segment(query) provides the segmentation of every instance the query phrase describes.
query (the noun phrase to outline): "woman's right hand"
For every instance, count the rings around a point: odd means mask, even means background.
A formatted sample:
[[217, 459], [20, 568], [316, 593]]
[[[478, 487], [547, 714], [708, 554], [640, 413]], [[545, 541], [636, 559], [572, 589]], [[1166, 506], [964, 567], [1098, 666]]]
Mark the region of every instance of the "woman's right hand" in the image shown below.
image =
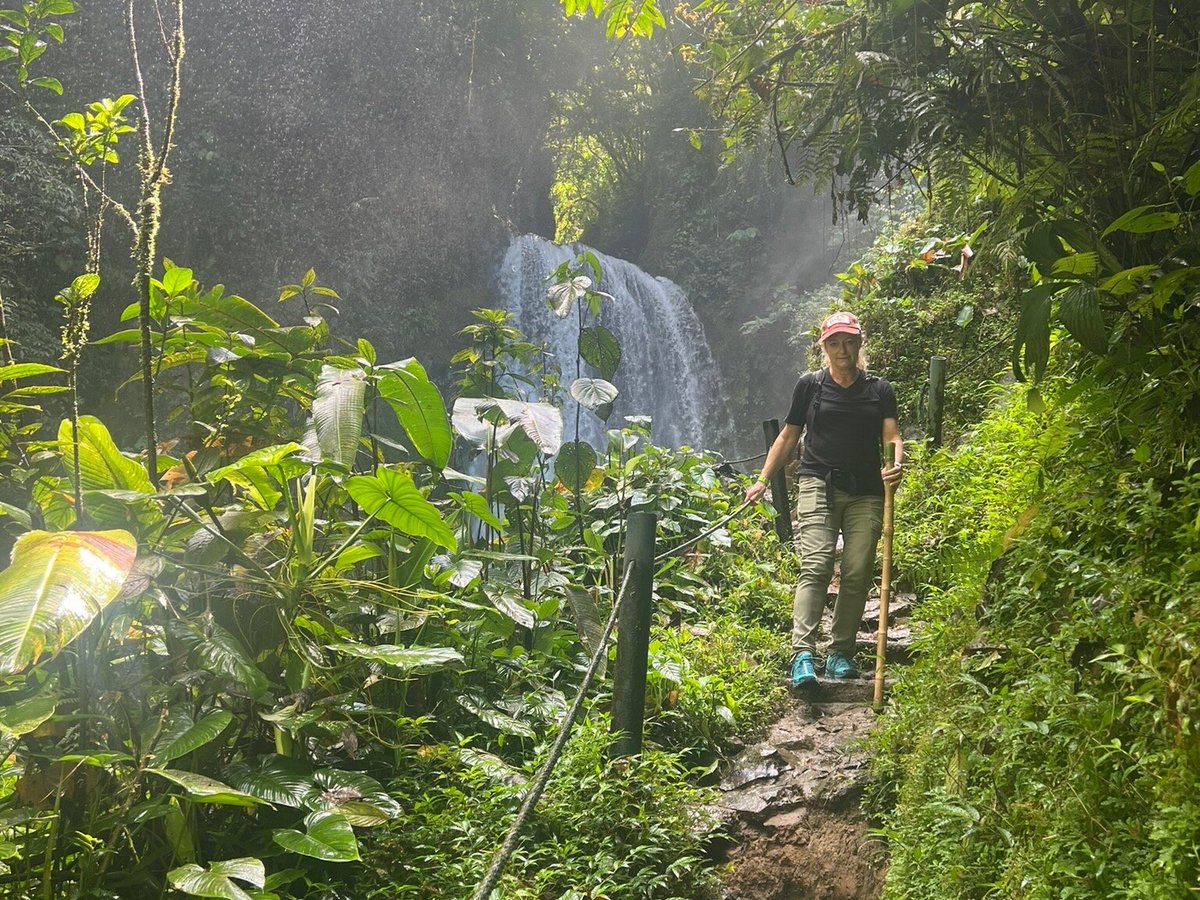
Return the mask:
[[756, 502], [762, 498], [765, 494], [768, 486], [761, 481], [757, 481], [747, 489], [744, 498], [746, 502]]

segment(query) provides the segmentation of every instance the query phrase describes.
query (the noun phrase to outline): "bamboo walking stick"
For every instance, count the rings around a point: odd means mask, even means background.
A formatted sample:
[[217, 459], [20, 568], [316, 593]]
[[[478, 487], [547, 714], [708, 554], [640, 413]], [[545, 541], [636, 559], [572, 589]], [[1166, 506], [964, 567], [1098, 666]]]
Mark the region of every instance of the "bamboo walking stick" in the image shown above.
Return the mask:
[[[891, 588], [892, 542], [893, 538], [894, 483], [885, 483], [882, 538], [883, 542], [882, 572], [881, 577], [879, 619], [877, 636], [873, 706], [876, 713], [882, 712], [883, 706], [888, 624], [888, 612]], [[888, 441], [884, 447], [889, 468], [895, 463], [895, 443]]]

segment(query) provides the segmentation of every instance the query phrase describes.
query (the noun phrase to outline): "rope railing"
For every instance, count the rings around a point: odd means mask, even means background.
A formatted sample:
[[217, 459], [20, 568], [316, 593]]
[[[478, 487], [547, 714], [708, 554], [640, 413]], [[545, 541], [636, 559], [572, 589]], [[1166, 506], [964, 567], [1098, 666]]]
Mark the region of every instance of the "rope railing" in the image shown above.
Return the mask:
[[473, 900], [487, 900], [500, 879], [507, 864], [516, 847], [522, 830], [545, 789], [570, 736], [576, 719], [582, 708], [584, 699], [598, 669], [600, 660], [607, 657], [609, 640], [634, 572], [634, 566], [630, 565], [626, 570], [620, 590], [613, 604], [613, 608], [576, 696], [560, 728], [557, 738], [526, 796], [501, 846], [495, 854], [487, 872], [474, 893]]
[[763, 452], [755, 455], [737, 459], [729, 460], [722, 460], [722, 465], [732, 466], [757, 461], [764, 458], [768, 455], [766, 450]]
[[733, 511], [700, 534], [682, 544], [663, 552], [653, 559], [656, 564], [663, 562], [670, 558], [681, 554], [711, 535], [731, 521], [752, 505], [753, 501], [745, 501]]
[[[527, 793], [501, 845], [494, 855], [485, 875], [472, 896], [472, 900], [487, 900], [499, 882], [508, 863], [516, 849], [522, 832], [538, 802], [544, 793], [566, 746], [602, 659], [607, 657], [609, 643], [636, 569], [637, 562], [632, 560], [627, 567], [610, 615], [592, 656], [587, 670], [553, 744]], [[696, 537], [653, 557], [653, 565], [657, 566], [668, 559], [683, 553], [727, 524], [753, 504], [747, 500]]]

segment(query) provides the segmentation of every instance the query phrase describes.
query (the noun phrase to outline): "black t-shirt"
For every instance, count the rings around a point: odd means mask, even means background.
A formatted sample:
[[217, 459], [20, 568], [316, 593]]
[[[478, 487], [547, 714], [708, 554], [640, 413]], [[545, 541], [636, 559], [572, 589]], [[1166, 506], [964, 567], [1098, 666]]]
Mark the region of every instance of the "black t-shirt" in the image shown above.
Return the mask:
[[893, 387], [884, 378], [861, 374], [849, 388], [842, 388], [823, 370], [802, 375], [796, 386], [786, 422], [806, 429], [803, 453], [799, 473], [825, 478], [836, 472], [852, 475], [852, 492], [861, 495], [884, 496], [881, 475], [881, 432], [883, 419], [897, 418], [897, 403]]

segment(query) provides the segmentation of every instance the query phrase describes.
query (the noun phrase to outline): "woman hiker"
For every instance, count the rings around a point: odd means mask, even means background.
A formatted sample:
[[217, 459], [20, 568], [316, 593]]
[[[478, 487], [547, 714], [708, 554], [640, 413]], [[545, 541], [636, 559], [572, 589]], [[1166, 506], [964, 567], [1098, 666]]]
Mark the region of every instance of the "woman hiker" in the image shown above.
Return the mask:
[[[857, 633], [874, 575], [876, 548], [882, 532], [884, 482], [897, 486], [901, 478], [902, 442], [897, 423], [897, 405], [894, 390], [885, 379], [866, 373], [862, 331], [856, 317], [850, 312], [836, 312], [822, 321], [819, 342], [824, 366], [819, 372], [803, 374], [796, 386], [786, 424], [771, 447], [758, 480], [746, 491], [745, 500], [757, 501], [764, 495], [771, 476], [785, 466], [803, 431], [804, 447], [797, 478], [798, 549], [801, 556], [801, 573], [794, 600], [791, 681], [794, 687], [817, 683], [815, 656], [822, 614], [832, 576], [838, 534], [843, 536], [840, 584], [834, 610], [829, 647], [824, 666], [826, 677], [842, 679], [859, 676], [853, 660]], [[895, 465], [882, 467], [881, 442], [896, 444]]]

